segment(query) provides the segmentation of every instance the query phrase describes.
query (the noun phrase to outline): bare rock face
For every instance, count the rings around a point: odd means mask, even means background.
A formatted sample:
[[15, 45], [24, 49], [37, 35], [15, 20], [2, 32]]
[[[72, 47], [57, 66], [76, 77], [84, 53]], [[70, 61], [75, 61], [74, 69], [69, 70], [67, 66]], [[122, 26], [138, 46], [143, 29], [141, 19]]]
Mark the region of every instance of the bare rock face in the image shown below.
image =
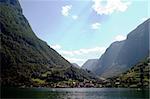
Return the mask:
[[82, 68], [86, 70], [86, 69], [90, 71], [94, 71], [93, 70], [98, 62], [98, 59], [88, 59], [82, 66]]
[[135, 29], [129, 33], [126, 40], [112, 43], [107, 49], [106, 51], [100, 58], [97, 65], [96, 65], [94, 70], [92, 71], [95, 73], [100, 76], [108, 78], [109, 77], [115, 76], [123, 72], [124, 72], [140, 61], [144, 59], [149, 56], [149, 52], [150, 50], [149, 45], [150, 47], [149, 40], [149, 34], [150, 27], [149, 22], [150, 24], [150, 19], [149, 19], [145, 21], [145, 22], [141, 24]]

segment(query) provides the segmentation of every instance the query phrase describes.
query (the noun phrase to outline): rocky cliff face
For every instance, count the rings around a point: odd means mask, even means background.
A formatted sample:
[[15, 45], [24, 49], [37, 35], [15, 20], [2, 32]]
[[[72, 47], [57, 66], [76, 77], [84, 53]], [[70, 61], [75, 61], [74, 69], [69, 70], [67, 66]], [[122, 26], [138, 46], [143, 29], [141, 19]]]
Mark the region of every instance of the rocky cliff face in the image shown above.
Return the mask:
[[[38, 38], [32, 30], [27, 20], [24, 16], [22, 12], [22, 8], [21, 8], [19, 3], [18, 0], [0, 0], [0, 5], [1, 11], [0, 18], [1, 32], [0, 30], [1, 44], [0, 50], [1, 60], [1, 72], [2, 84], [6, 85], [17, 86], [25, 85], [29, 85], [33, 82], [31, 78], [37, 79], [35, 78], [41, 79], [45, 79], [45, 80], [49, 78], [52, 81], [56, 79], [60, 80], [75, 79], [87, 79], [91, 77], [85, 71], [74, 68], [71, 64], [60, 55], [43, 41]], [[43, 77], [42, 75], [46, 75], [47, 78]]]
[[98, 62], [98, 59], [90, 59], [86, 61], [82, 66], [82, 68], [86, 70], [86, 69], [90, 71], [94, 71], [93, 70]]
[[99, 60], [98, 64], [94, 67], [97, 67], [92, 71], [99, 75], [103, 77], [110, 77], [115, 76], [127, 70], [140, 61], [145, 58], [149, 56], [149, 45], [150, 47], [149, 40], [149, 32], [150, 28], [149, 24], [150, 22], [150, 18], [140, 25], [135, 29], [128, 34], [127, 39], [123, 41], [117, 42], [111, 44], [106, 51], [101, 57]]

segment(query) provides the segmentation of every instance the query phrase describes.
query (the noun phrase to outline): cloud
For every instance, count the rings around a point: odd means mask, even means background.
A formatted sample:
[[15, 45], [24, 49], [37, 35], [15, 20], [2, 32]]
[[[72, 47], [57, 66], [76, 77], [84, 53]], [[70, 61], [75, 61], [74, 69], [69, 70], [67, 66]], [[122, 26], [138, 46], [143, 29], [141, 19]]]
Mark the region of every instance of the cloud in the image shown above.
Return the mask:
[[106, 48], [107, 47], [99, 47], [87, 48], [83, 48], [76, 50], [64, 50], [62, 46], [58, 44], [54, 44], [56, 45], [52, 45], [50, 46], [54, 49], [61, 55], [70, 62], [72, 63], [76, 63], [80, 65], [81, 67], [82, 65], [86, 60], [91, 59], [99, 58], [101, 55], [102, 54], [105, 52]]
[[63, 55], [71, 56], [80, 55], [86, 54], [97, 53], [102, 53], [107, 49], [104, 47], [93, 47], [95, 48], [91, 48], [87, 49], [89, 48], [85, 49], [73, 50], [70, 51], [62, 50], [59, 52]]
[[62, 11], [61, 12], [63, 16], [68, 16], [69, 14], [70, 9], [71, 11], [72, 5], [67, 5], [62, 7]]
[[52, 48], [56, 50], [61, 49], [61, 46], [57, 44], [55, 45], [51, 45], [51, 49]]
[[115, 41], [121, 41], [126, 39], [126, 36], [121, 35], [117, 35], [114, 40]]
[[105, 5], [104, 2], [105, 4], [104, 0], [91, 0], [94, 2], [93, 7], [92, 5], [93, 10], [97, 12], [97, 14], [103, 15], [107, 15], [111, 14], [116, 11], [117, 12], [122, 12], [126, 11], [126, 10], [131, 3], [129, 2], [124, 2], [120, 0], [107, 0]]
[[71, 51], [62, 50], [61, 49], [60, 54], [65, 55], [69, 56], [67, 55], [71, 56], [74, 56], [74, 53]]
[[87, 61], [85, 59], [75, 58], [67, 58], [66, 56], [66, 59], [72, 63], [82, 62]]
[[148, 18], [149, 17], [144, 17], [140, 20], [142, 21], [146, 21]]
[[74, 20], [78, 19], [78, 16], [77, 15], [73, 15], [72, 17]]
[[91, 52], [96, 52], [103, 53], [104, 52], [106, 48], [104, 47], [93, 47], [95, 48], [84, 49], [80, 49], [79, 51], [84, 54], [93, 53]]
[[62, 45], [55, 44], [57, 45], [51, 45], [51, 47], [59, 52], [60, 54], [69, 56], [73, 56], [86, 54], [95, 53], [95, 52], [99, 53], [103, 53], [106, 49], [105, 47], [101, 47], [87, 48], [82, 48], [78, 50], [63, 50], [61, 46]]
[[99, 29], [101, 24], [97, 22], [95, 24], [94, 22], [91, 26], [91, 28], [97, 30], [95, 29]]
[[65, 57], [65, 59], [66, 59], [71, 63], [77, 63], [80, 67], [84, 64], [82, 63], [85, 63], [87, 59], [75, 58]]
[[79, 18], [78, 17], [77, 15], [70, 15], [69, 11], [72, 9], [72, 5], [67, 5], [62, 7], [62, 11], [61, 12], [63, 16], [68, 16], [75, 20]]

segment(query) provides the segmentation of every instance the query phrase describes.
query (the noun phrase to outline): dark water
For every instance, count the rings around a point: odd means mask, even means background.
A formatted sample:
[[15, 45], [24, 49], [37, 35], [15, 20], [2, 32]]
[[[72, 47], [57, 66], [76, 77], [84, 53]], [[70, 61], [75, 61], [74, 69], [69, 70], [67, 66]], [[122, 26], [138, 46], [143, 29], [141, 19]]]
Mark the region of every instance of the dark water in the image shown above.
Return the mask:
[[142, 90], [127, 88], [2, 88], [1, 90], [1, 94], [2, 98], [31, 98], [49, 99], [149, 99], [149, 90], [147, 89]]

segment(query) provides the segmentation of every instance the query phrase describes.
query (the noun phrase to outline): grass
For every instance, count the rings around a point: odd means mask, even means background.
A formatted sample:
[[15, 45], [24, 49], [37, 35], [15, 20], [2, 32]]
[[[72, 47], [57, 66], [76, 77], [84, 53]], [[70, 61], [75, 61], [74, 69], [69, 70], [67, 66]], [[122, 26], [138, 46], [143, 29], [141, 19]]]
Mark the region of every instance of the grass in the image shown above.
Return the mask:
[[43, 80], [36, 78], [32, 78], [32, 80], [34, 83], [41, 84], [45, 84], [45, 80]]

